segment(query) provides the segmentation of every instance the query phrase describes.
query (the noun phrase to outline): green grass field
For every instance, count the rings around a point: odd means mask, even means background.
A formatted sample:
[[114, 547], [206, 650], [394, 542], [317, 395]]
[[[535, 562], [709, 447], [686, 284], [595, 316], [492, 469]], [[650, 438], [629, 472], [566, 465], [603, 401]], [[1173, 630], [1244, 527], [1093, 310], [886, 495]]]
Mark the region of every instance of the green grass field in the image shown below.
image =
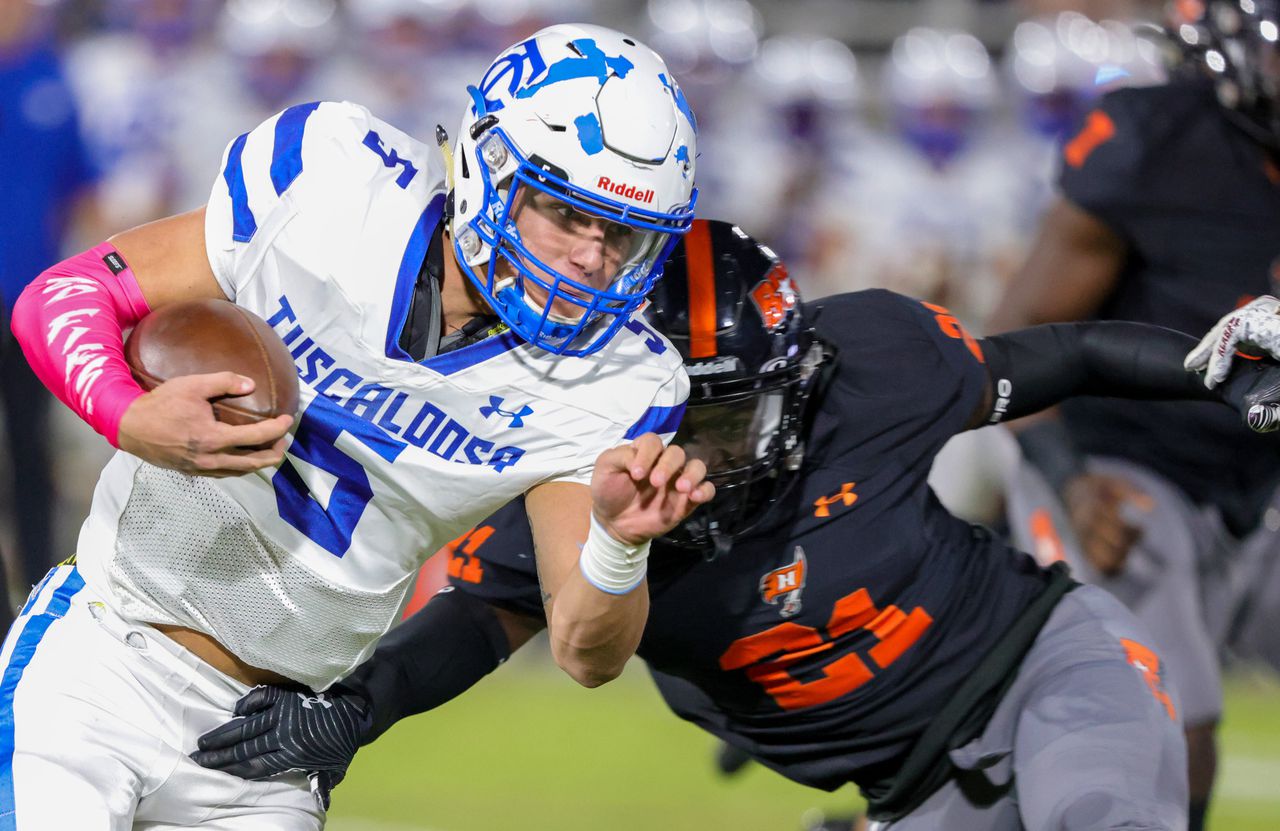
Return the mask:
[[[718, 778], [712, 768], [713, 739], [667, 713], [638, 661], [617, 682], [590, 692], [551, 668], [544, 653], [521, 656], [461, 698], [433, 712], [401, 724], [361, 754], [344, 784], [337, 790], [329, 826], [332, 831], [644, 831], [704, 831], [709, 828], [760, 831], [799, 831], [804, 811], [817, 808], [846, 814], [858, 801], [852, 787], [831, 795], [802, 787], [754, 765], [729, 782]], [[1280, 827], [1280, 687], [1275, 682], [1235, 680], [1229, 688], [1218, 799], [1210, 827], [1216, 831], [1277, 831]]]

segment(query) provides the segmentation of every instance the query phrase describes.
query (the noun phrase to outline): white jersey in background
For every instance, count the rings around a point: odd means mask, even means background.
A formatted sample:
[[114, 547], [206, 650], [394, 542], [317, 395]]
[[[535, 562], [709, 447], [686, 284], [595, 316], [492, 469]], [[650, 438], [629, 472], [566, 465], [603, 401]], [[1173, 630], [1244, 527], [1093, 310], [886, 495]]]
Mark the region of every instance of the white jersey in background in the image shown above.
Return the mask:
[[444, 169], [439, 153], [349, 102], [293, 106], [230, 143], [209, 202], [205, 228], [209, 261], [228, 298], [266, 319], [291, 350], [301, 382], [301, 410], [285, 460], [279, 468], [226, 479], [182, 475], [118, 452], [104, 471], [79, 540], [77, 561], [86, 583], [127, 619], [189, 627], [210, 634], [247, 663], [323, 690], [364, 660], [398, 615], [422, 560], [511, 499], [540, 483], [559, 480], [587, 483], [597, 454], [650, 430], [671, 439], [689, 388], [679, 355], [661, 336], [634, 320], [602, 350], [586, 357], [562, 357], [531, 347], [509, 332], [415, 364], [398, 346], [415, 280], [444, 208]]

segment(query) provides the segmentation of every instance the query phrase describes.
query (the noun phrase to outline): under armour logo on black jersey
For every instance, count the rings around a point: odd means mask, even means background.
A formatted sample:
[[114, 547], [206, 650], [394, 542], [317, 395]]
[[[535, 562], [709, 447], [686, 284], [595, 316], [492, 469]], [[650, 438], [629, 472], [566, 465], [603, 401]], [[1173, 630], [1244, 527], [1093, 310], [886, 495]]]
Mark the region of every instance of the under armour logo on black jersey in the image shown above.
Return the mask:
[[839, 492], [828, 496], [820, 496], [814, 501], [815, 511], [814, 516], [818, 518], [825, 518], [831, 515], [830, 506], [841, 502], [846, 507], [852, 506], [858, 499], [858, 495], [853, 491], [857, 483], [843, 483]]
[[326, 709], [333, 708], [333, 703], [326, 699], [325, 695], [322, 692], [314, 696], [309, 696], [300, 692], [296, 694], [302, 699], [302, 707], [306, 709], [312, 709], [312, 704], [317, 704]]
[[523, 419], [534, 412], [530, 406], [526, 405], [521, 406], [519, 410], [514, 412], [502, 409], [504, 398], [490, 394], [489, 399], [489, 405], [480, 407], [479, 411], [481, 415], [487, 418], [495, 414], [512, 419], [509, 427], [518, 428], [525, 426]]

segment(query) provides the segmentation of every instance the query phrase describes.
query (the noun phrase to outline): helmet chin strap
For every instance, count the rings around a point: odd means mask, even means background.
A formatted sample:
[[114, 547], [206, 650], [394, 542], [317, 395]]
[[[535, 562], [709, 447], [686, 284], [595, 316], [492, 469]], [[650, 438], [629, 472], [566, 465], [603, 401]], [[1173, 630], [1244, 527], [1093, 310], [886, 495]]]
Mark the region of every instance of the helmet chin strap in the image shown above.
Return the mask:
[[446, 129], [441, 125], [437, 124], [435, 130], [435, 137], [438, 147], [444, 159], [445, 166], [446, 186], [446, 191], [451, 193], [454, 189], [454, 177], [453, 154], [449, 143], [449, 139]]
[[[548, 320], [561, 325], [573, 326], [579, 323], [583, 316], [572, 317], [556, 314], [548, 310], [546, 314]], [[547, 306], [540, 306], [536, 305], [526, 292], [522, 292], [522, 298], [525, 304], [535, 313], [541, 315]], [[548, 296], [547, 302], [551, 303], [551, 298]]]
[[707, 523], [707, 530], [713, 544], [712, 550], [707, 553], [706, 558], [710, 560], [724, 556], [728, 554], [732, 546], [732, 537], [722, 531], [719, 526], [718, 522], [712, 520]]
[[[727, 555], [730, 551], [733, 543], [733, 537], [722, 530], [718, 521], [714, 519], [710, 519], [705, 515], [700, 514], [687, 519], [684, 525], [697, 548], [702, 549], [703, 559], [708, 562]], [[707, 547], [704, 543], [700, 544], [695, 541], [710, 539], [711, 546]]]
[[[586, 313], [586, 309], [580, 314], [576, 316], [569, 316], [557, 314], [553, 311], [547, 309], [546, 305], [537, 305], [533, 299], [528, 295], [527, 289], [521, 286], [521, 298], [524, 303], [531, 311], [540, 316], [547, 310], [547, 320], [560, 325], [575, 326], [580, 322]], [[516, 279], [515, 274], [495, 279], [495, 291], [515, 283]], [[549, 304], [553, 302], [550, 291], [544, 303]], [[528, 263], [524, 263], [526, 268], [531, 268]]]

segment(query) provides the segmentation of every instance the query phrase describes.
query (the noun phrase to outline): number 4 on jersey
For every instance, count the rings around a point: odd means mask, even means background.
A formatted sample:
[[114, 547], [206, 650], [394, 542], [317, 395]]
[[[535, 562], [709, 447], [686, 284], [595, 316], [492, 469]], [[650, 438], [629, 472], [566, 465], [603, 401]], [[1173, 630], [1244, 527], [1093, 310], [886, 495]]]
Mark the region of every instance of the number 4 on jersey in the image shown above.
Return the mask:
[[481, 582], [484, 572], [483, 564], [476, 554], [477, 550], [495, 533], [495, 527], [482, 524], [449, 543], [446, 547], [448, 554], [448, 562], [447, 567], [450, 577], [470, 583], [477, 584]]

